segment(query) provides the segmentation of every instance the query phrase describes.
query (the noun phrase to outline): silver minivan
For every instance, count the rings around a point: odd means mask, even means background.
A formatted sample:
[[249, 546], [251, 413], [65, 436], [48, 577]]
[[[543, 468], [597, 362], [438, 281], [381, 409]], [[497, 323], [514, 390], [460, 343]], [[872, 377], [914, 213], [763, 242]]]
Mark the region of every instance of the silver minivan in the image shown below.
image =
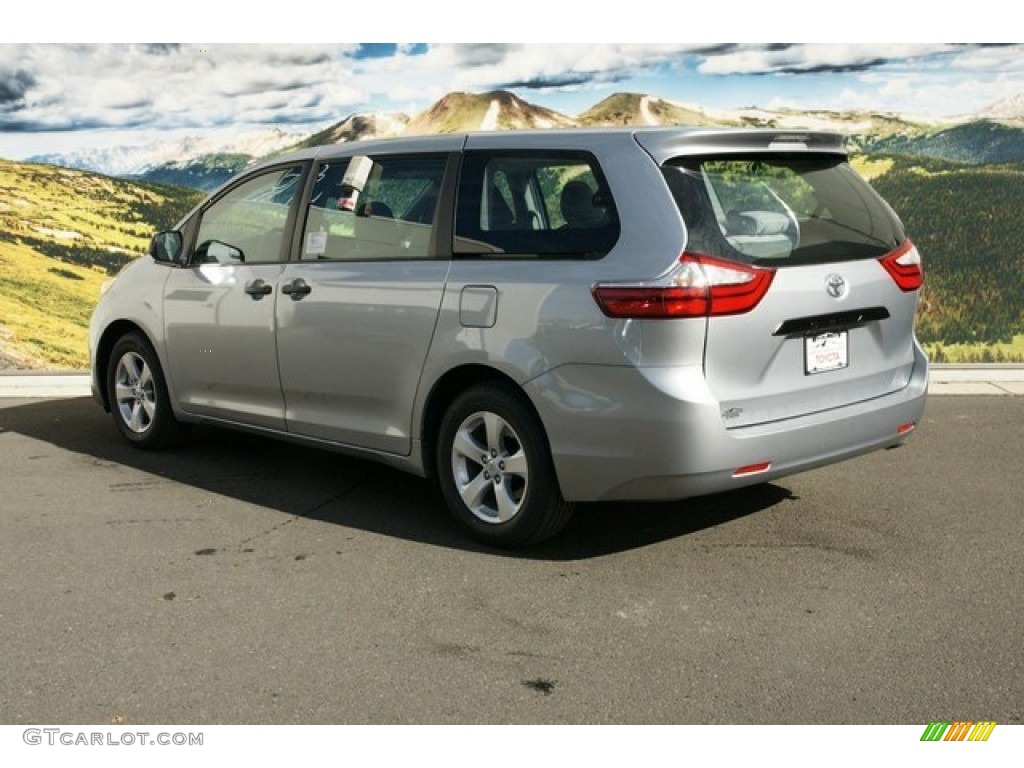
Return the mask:
[[175, 230], [154, 236], [149, 256], [127, 266], [106, 290], [91, 320], [92, 390], [126, 439], [145, 449], [172, 444], [180, 423], [203, 422], [250, 430], [375, 459], [437, 481], [448, 506], [470, 534], [490, 544], [522, 547], [561, 531], [577, 501], [679, 499], [763, 482], [900, 443], [913, 430], [926, 404], [927, 362], [912, 329], [923, 274], [919, 256], [894, 212], [850, 167], [840, 135], [812, 132], [662, 128], [464, 134], [352, 143], [276, 157], [241, 173], [189, 214]]

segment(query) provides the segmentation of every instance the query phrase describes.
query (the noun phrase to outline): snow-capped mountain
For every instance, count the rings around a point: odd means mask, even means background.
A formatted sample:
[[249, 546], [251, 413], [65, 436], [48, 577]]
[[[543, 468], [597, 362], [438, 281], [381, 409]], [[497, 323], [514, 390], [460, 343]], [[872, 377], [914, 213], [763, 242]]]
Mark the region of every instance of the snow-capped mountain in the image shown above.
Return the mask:
[[974, 118], [990, 119], [1004, 121], [1024, 121], [1024, 94], [1020, 94], [1000, 100], [987, 106], [975, 114]]
[[293, 149], [392, 136], [465, 131], [593, 126], [711, 125], [836, 131], [847, 135], [851, 151], [918, 155], [966, 163], [1024, 162], [1024, 94], [1000, 100], [975, 113], [939, 119], [869, 111], [804, 110], [788, 107], [767, 108], [752, 106], [734, 109], [716, 108], [670, 100], [644, 93], [614, 93], [577, 116], [566, 115], [526, 101], [510, 91], [494, 91], [485, 93], [451, 92], [416, 116], [383, 112], [354, 113], [316, 133], [287, 133], [279, 129], [223, 132], [204, 137], [188, 136], [146, 144], [32, 157], [28, 161], [66, 166], [113, 175], [212, 190], [254, 160]]
[[280, 150], [302, 140], [307, 134], [291, 133], [276, 128], [268, 130], [253, 130], [232, 134], [228, 137], [207, 137], [187, 136], [169, 140], [156, 140], [146, 144], [70, 152], [39, 155], [28, 158], [28, 162], [51, 164], [93, 171], [114, 176], [138, 176], [153, 168], [171, 163], [183, 164], [205, 155], [247, 155], [251, 157], [261, 157]]

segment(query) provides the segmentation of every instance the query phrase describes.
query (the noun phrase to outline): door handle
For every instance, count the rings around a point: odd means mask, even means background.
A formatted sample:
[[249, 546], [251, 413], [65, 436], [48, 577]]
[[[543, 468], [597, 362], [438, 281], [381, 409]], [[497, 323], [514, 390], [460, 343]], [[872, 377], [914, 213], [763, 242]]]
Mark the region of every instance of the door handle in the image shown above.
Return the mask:
[[290, 296], [294, 300], [300, 300], [311, 292], [311, 287], [301, 278], [297, 278], [292, 281], [283, 285], [281, 289], [283, 293]]
[[255, 300], [260, 300], [263, 296], [268, 295], [272, 292], [272, 287], [266, 283], [260, 278], [246, 284], [243, 290]]

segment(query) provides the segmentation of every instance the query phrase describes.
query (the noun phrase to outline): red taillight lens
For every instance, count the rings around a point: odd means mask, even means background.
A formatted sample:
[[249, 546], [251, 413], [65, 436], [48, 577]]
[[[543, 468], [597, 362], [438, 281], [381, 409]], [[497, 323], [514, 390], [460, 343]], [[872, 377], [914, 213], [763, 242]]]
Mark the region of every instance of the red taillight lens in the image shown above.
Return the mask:
[[891, 252], [879, 260], [881, 264], [889, 273], [902, 291], [907, 292], [917, 290], [923, 283], [923, 268], [920, 253], [908, 238], [901, 247]]
[[774, 277], [774, 270], [758, 268], [706, 256], [683, 253], [678, 263], [668, 275], [655, 281], [643, 283], [602, 283], [594, 286], [592, 294], [606, 316], [621, 318], [678, 318], [729, 315], [745, 313], [756, 307], [767, 291]]

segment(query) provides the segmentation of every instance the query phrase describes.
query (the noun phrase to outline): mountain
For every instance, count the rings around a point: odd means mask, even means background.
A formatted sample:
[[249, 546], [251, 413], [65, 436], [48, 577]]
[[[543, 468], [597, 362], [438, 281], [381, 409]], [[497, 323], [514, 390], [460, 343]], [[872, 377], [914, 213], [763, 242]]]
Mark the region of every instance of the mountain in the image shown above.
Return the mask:
[[207, 191], [213, 191], [252, 162], [254, 158], [247, 154], [216, 153], [197, 157], [189, 161], [164, 163], [146, 170], [137, 177], [143, 181], [187, 187]]
[[879, 138], [865, 147], [866, 151], [878, 153], [893, 153], [946, 160], [973, 165], [1008, 163], [1024, 163], [1024, 124], [1017, 126], [986, 120], [978, 120], [917, 136], [894, 135]]
[[227, 139], [188, 137], [142, 145], [34, 156], [28, 160], [211, 190], [252, 160], [302, 148], [374, 138], [464, 131], [549, 128], [579, 126], [712, 125], [836, 131], [847, 135], [851, 151], [896, 153], [974, 163], [1019, 162], [1024, 153], [1024, 94], [1001, 100], [969, 116], [952, 117], [943, 121], [913, 119], [891, 113], [748, 107], [725, 109], [686, 104], [643, 93], [615, 93], [574, 117], [525, 101], [510, 91], [499, 90], [482, 93], [451, 92], [411, 119], [406, 114], [378, 112], [356, 113], [312, 135], [288, 133], [276, 128], [231, 134]]
[[579, 115], [578, 122], [583, 125], [711, 125], [835, 131], [847, 135], [847, 147], [853, 152], [895, 154], [950, 161], [972, 165], [1024, 163], [1024, 95], [1001, 101], [983, 110], [979, 115], [989, 115], [991, 119], [964, 118], [957, 124], [912, 120], [895, 114], [871, 112], [747, 108], [735, 110], [711, 109], [683, 105], [645, 94], [615, 93]]
[[1024, 94], [1020, 94], [1000, 100], [989, 105], [975, 113], [973, 117], [977, 119], [1019, 122], [1024, 122]]
[[0, 366], [68, 368], [84, 368], [87, 363], [87, 325], [103, 282], [124, 265], [145, 251], [153, 231], [169, 228], [202, 198], [200, 193], [178, 188], [131, 182], [84, 171], [0, 160]]
[[542, 129], [573, 126], [575, 122], [572, 118], [547, 108], [531, 104], [508, 91], [493, 91], [477, 94], [459, 92], [449, 93], [429, 108], [412, 119], [406, 127], [404, 134], [411, 135], [486, 130]]
[[409, 121], [409, 117], [402, 113], [359, 113], [350, 115], [341, 121], [281, 151], [288, 151], [376, 138], [384, 138], [401, 135]]
[[705, 125], [729, 123], [738, 124], [738, 119], [722, 121], [710, 117], [700, 109], [687, 107], [680, 104], [645, 94], [633, 93], [616, 93], [599, 102], [578, 116], [577, 121], [582, 126], [665, 125]]
[[185, 136], [169, 140], [157, 140], [145, 144], [61, 153], [36, 155], [26, 160], [31, 163], [55, 165], [92, 171], [113, 176], [139, 176], [151, 168], [171, 163], [185, 164], [204, 156], [216, 154], [244, 154], [253, 157], [261, 157], [293, 144], [302, 138], [303, 134], [287, 133], [277, 128], [267, 130], [246, 131], [233, 133], [227, 138]]

